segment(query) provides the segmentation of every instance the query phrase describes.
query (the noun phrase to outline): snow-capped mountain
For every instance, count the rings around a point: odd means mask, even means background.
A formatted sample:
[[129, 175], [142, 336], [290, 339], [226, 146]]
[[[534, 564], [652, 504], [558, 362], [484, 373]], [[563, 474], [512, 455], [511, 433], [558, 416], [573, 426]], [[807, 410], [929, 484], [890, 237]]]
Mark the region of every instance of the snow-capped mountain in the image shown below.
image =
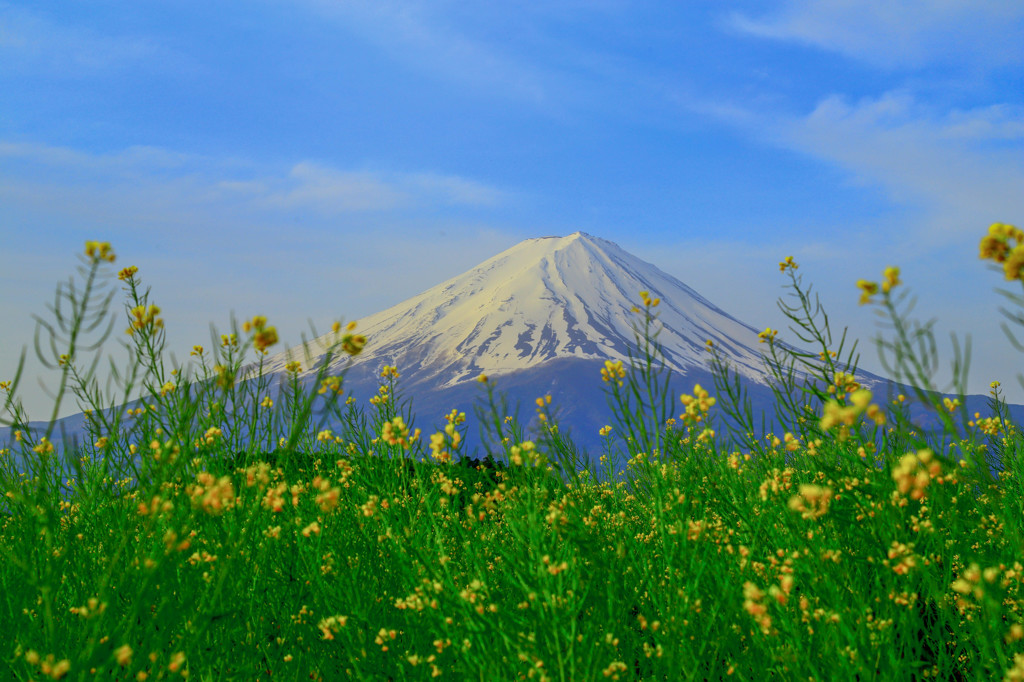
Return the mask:
[[[743, 377], [762, 383], [764, 376], [758, 330], [730, 316], [684, 283], [608, 241], [578, 231], [568, 236], [528, 239], [469, 270], [395, 306], [357, 321], [357, 331], [369, 340], [356, 365], [395, 365], [415, 383], [430, 381], [438, 390], [455, 386], [480, 375], [497, 376], [533, 368], [558, 358], [627, 361], [629, 347], [636, 345], [632, 325], [640, 320], [630, 309], [640, 305], [640, 290], [662, 300], [655, 309], [662, 328], [659, 336], [669, 368], [684, 375], [695, 368], [706, 368], [709, 357], [706, 341], [711, 340]], [[302, 377], [313, 374], [324, 353], [317, 349], [313, 366], [306, 364], [301, 346], [268, 357], [264, 362], [264, 374], [279, 374], [291, 360], [303, 363]], [[334, 337], [331, 332], [313, 341], [311, 349], [328, 347]], [[342, 368], [349, 360], [344, 355], [335, 359], [329, 373]]]
[[[588, 452], [592, 464], [604, 447], [598, 430], [613, 421], [600, 371], [606, 360], [629, 361], [629, 350], [637, 348], [633, 327], [643, 319], [631, 310], [641, 304], [640, 291], [661, 300], [656, 308], [658, 339], [673, 375], [668, 391], [672, 402], [680, 412], [679, 394], [691, 393], [698, 383], [719, 400], [711, 415], [717, 433], [743, 431], [721, 409], [728, 396], [717, 395], [706, 342], [711, 339], [730, 368], [730, 381], [738, 373], [751, 404], [755, 435], [782, 434], [774, 424], [775, 397], [763, 358], [769, 347], [758, 339], [759, 330], [732, 317], [684, 283], [608, 241], [578, 231], [568, 236], [528, 239], [465, 272], [381, 312], [357, 320], [356, 332], [367, 339], [365, 348], [355, 359], [343, 353], [332, 359], [326, 375], [345, 374], [344, 390], [362, 404], [376, 394], [383, 365], [396, 366], [401, 374], [399, 386], [405, 398], [412, 398], [412, 416], [427, 434], [431, 424], [443, 425], [442, 417], [453, 409], [467, 414], [467, 456], [480, 455], [480, 424], [473, 415], [484, 390], [475, 380], [482, 372], [494, 380], [512, 406], [526, 404], [531, 412], [518, 418], [530, 428], [534, 399], [550, 393], [561, 431]], [[290, 361], [301, 363], [299, 377], [307, 396], [328, 347], [339, 338], [331, 331], [304, 347], [293, 347], [262, 359], [262, 370], [270, 395], [278, 396]], [[940, 431], [938, 418], [917, 402], [912, 388], [858, 369], [854, 379], [874, 393], [874, 402], [882, 404], [892, 390], [910, 396], [910, 420], [924, 432]], [[59, 420], [58, 431], [65, 430], [70, 438], [84, 438], [84, 415], [78, 414]], [[990, 413], [987, 396], [966, 396], [967, 413]], [[1015, 421], [1022, 423], [1024, 406], [1008, 406]], [[0, 428], [0, 447], [10, 440], [10, 429]], [[798, 389], [808, 376], [797, 369], [793, 375]], [[255, 376], [255, 363], [242, 372], [242, 379]], [[236, 443], [243, 448], [248, 436], [239, 431]], [[30, 428], [44, 432], [46, 423], [32, 422]], [[810, 381], [824, 389], [820, 376]], [[776, 346], [791, 347], [777, 339]]]

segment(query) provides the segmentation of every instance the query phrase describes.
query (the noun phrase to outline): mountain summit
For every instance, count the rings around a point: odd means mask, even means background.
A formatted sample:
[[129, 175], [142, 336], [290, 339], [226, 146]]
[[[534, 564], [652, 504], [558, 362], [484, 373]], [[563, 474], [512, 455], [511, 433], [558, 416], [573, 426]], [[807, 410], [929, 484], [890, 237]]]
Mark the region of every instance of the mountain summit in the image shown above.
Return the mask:
[[[669, 368], [684, 374], [695, 368], [706, 368], [710, 357], [705, 341], [713, 340], [737, 372], [759, 383], [765, 383], [757, 330], [727, 314], [682, 282], [606, 240], [579, 231], [567, 236], [527, 239], [463, 273], [386, 310], [358, 320], [358, 332], [369, 340], [356, 365], [395, 365], [411, 383], [430, 382], [434, 388], [448, 388], [486, 374], [496, 376], [529, 369], [560, 358], [627, 361], [629, 347], [636, 344], [631, 326], [640, 318], [630, 310], [639, 304], [641, 290], [662, 301], [656, 310], [661, 324], [660, 339]], [[289, 360], [304, 360], [303, 348], [296, 347], [265, 359], [265, 374], [281, 373]], [[327, 347], [333, 338], [328, 333], [310, 348]], [[329, 371], [340, 370], [349, 358], [337, 357]], [[316, 371], [303, 363], [305, 377]]]

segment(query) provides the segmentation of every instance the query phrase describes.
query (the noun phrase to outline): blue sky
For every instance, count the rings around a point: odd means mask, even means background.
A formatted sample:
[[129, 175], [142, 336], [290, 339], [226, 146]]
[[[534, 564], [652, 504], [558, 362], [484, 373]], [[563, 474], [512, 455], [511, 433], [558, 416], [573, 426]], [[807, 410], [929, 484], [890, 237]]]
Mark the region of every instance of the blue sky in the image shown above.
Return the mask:
[[[779, 2], [566, 0], [484, 3], [298, 0], [244, 3], [0, 2], [0, 315], [0, 380], [13, 378], [19, 351], [28, 344], [30, 361], [19, 392], [31, 419], [47, 419], [51, 405], [35, 378], [53, 387], [58, 379], [33, 360], [33, 313], [48, 318], [56, 284], [72, 275], [85, 240], [111, 241], [120, 267], [134, 264], [166, 318], [169, 351], [184, 362], [193, 344], [210, 345], [210, 322], [225, 331], [231, 318], [265, 314], [290, 346], [304, 333], [378, 311], [447, 279], [526, 238], [584, 231], [611, 240], [676, 276], [743, 321], [796, 341], [775, 301], [788, 292], [777, 262], [793, 254], [806, 284], [814, 284], [838, 339], [847, 325], [866, 369], [884, 374], [873, 340], [880, 331], [872, 306], [858, 306], [857, 278], [880, 280], [883, 268], [895, 264], [919, 301], [911, 317], [936, 320], [939, 388], [947, 388], [953, 354], [948, 334], [973, 337], [969, 392], [984, 394], [997, 378], [1012, 401], [1024, 403], [1017, 377], [1024, 365], [1000, 328], [998, 287], [1021, 293], [978, 257], [978, 243], [992, 221], [1024, 225], [1024, 6], [1012, 0], [832, 0]], [[113, 339], [104, 348], [122, 368], [126, 355]], [[70, 399], [61, 414], [78, 412]]]

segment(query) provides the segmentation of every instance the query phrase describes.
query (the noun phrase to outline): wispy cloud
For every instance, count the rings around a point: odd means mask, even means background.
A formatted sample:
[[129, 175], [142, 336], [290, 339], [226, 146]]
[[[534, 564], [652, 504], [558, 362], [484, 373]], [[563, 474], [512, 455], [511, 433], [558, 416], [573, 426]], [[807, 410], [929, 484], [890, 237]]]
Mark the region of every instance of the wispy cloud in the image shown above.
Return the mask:
[[439, 13], [437, 4], [405, 0], [356, 0], [341, 2], [330, 0], [301, 0], [307, 5], [324, 16], [341, 23], [407, 66], [428, 72], [441, 79], [503, 95], [538, 101], [544, 101], [550, 86], [542, 69], [523, 58], [503, 50], [494, 39], [482, 36], [471, 29], [472, 21], [454, 16], [450, 7]]
[[774, 127], [778, 142], [848, 170], [856, 183], [880, 186], [894, 202], [923, 209], [934, 236], [976, 231], [979, 215], [991, 221], [1016, 219], [1024, 213], [1024, 108], [1002, 105], [939, 113], [933, 112], [906, 93], [892, 92], [877, 98], [865, 98], [852, 105], [839, 95], [825, 98], [806, 116], [786, 120]]
[[1024, 53], [1020, 48], [1024, 34], [1024, 5], [1003, 0], [911, 0], [904, 3], [881, 0], [791, 0], [775, 14], [757, 19], [737, 11], [730, 15], [729, 24], [737, 30], [767, 38], [796, 41], [844, 54], [885, 67], [919, 67], [933, 61], [967, 60], [999, 65], [1024, 62]]
[[489, 206], [501, 202], [506, 193], [488, 185], [458, 176], [430, 173], [388, 173], [365, 171], [344, 171], [309, 161], [303, 161], [293, 166], [286, 176], [273, 176], [249, 182], [222, 181], [220, 187], [250, 195], [259, 206], [283, 209], [304, 209], [327, 215], [353, 212], [382, 211], [443, 206]]
[[29, 68], [36, 74], [40, 70], [63, 73], [106, 73], [112, 70], [137, 67], [141, 62], [151, 66], [167, 65], [171, 60], [176, 66], [181, 66], [182, 56], [173, 53], [150, 36], [136, 35], [105, 35], [92, 30], [55, 21], [43, 12], [31, 11], [0, 2], [0, 58], [5, 62], [5, 69], [14, 70]]
[[921, 66], [932, 62], [967, 61], [971, 63], [999, 65], [1024, 62], [1024, 4], [1002, 0], [913, 0], [898, 2], [887, 0], [788, 0], [782, 9], [765, 17], [757, 18], [738, 12], [731, 14], [727, 23], [736, 30], [767, 38], [797, 41], [884, 67]]
[[108, 154], [97, 154], [73, 149], [36, 144], [0, 142], [0, 156], [18, 164], [8, 164], [8, 173], [0, 172], [0, 192], [15, 200], [20, 191], [36, 188], [38, 192], [25, 192], [22, 196], [57, 194], [75, 188], [84, 188], [113, 205], [148, 203], [165, 210], [170, 203], [191, 207], [247, 209], [251, 211], [280, 210], [307, 210], [320, 215], [337, 215], [355, 212], [382, 212], [445, 207], [490, 207], [507, 199], [510, 193], [479, 181], [456, 175], [433, 172], [382, 172], [362, 170], [346, 170], [311, 161], [301, 161], [286, 169], [261, 167], [235, 159], [218, 159], [150, 147], [134, 147]]

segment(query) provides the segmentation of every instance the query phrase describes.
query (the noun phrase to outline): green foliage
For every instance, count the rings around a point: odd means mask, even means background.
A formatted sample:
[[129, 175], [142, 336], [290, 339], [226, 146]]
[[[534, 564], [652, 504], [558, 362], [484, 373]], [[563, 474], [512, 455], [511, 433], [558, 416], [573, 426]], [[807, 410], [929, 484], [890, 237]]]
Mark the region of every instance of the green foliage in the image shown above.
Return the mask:
[[[266, 400], [262, 361], [243, 367], [246, 352], [277, 337], [260, 317], [224, 336], [211, 354], [197, 348], [199, 372], [163, 365], [163, 326], [133, 272], [123, 271], [132, 331], [127, 372], [115, 373], [120, 395], [100, 392], [91, 371], [78, 372], [83, 336], [105, 318], [109, 297], [97, 307], [88, 301], [113, 253], [92, 245], [84, 296], [70, 295], [71, 318], [57, 317], [64, 336], [50, 344], [62, 377], [92, 414], [88, 441], [57, 451], [50, 436], [32, 434], [10, 383], [3, 404], [21, 437], [3, 450], [0, 532], [0, 672], [4, 679], [252, 679], [709, 680], [732, 679], [1021, 679], [1024, 674], [1022, 439], [1005, 419], [1005, 407], [994, 390], [993, 419], [960, 423], [971, 432], [960, 443], [926, 442], [909, 424], [903, 402], [890, 396], [883, 412], [853, 381], [857, 360], [836, 363], [826, 316], [820, 328], [797, 278], [792, 284], [801, 305], [783, 310], [823, 352], [797, 355], [765, 333], [786, 438], [766, 443], [753, 439], [750, 409], [717, 350], [711, 347], [718, 403], [696, 388], [677, 421], [657, 338], [657, 301], [645, 293], [629, 367], [609, 363], [605, 372], [613, 421], [605, 441], [604, 472], [585, 466], [583, 454], [558, 428], [556, 406], [540, 399], [541, 426], [533, 441], [510, 415], [494, 381], [482, 378], [485, 459], [466, 458], [463, 416], [452, 412], [434, 435], [421, 438], [393, 367], [383, 373], [383, 387], [368, 411], [342, 396], [343, 377], [329, 377], [322, 362], [311, 394], [304, 395], [294, 371], [277, 406]], [[908, 329], [884, 290], [897, 338], [889, 344], [900, 368], [916, 368]], [[742, 425], [728, 440], [713, 432], [713, 403]], [[362, 342], [336, 327], [337, 341], [326, 351], [356, 355]], [[147, 400], [128, 417], [119, 410], [140, 380]], [[798, 361], [826, 382], [796, 386], [792, 369]], [[613, 481], [612, 463], [623, 458], [625, 480]], [[338, 434], [325, 431], [328, 416], [342, 425]], [[876, 452], [875, 438], [884, 424], [885, 447]]]

